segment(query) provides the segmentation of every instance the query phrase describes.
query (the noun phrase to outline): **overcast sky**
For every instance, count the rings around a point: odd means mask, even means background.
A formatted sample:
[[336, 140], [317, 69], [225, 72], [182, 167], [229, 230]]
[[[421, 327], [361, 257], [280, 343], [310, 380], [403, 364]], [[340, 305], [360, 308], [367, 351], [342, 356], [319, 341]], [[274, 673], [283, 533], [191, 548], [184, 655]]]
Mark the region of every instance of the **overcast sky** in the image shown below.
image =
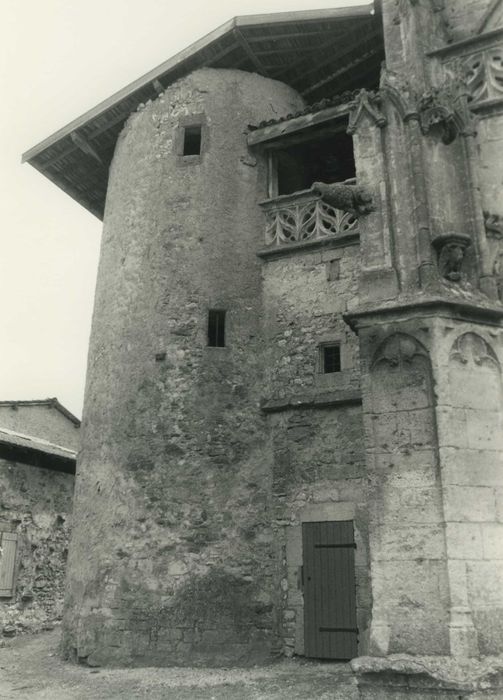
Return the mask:
[[93, 106], [236, 15], [366, 4], [363, 0], [231, 0], [173, 2], [169, 0], [2, 0], [0, 39], [2, 106], [0, 113], [0, 199], [2, 230], [0, 293], [2, 328], [0, 338], [0, 400], [56, 397], [80, 418], [82, 409], [87, 351], [100, 241], [101, 223], [27, 164], [20, 165], [21, 154]]

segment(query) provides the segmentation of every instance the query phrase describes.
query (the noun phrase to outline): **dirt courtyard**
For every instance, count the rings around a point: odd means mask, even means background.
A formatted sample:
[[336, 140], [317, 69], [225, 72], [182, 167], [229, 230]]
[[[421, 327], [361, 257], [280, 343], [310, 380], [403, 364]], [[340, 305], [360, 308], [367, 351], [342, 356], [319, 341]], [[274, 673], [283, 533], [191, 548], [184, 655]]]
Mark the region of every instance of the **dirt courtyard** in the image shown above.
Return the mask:
[[96, 669], [64, 663], [57, 655], [59, 629], [35, 635], [29, 635], [5, 641], [5, 646], [0, 647], [0, 700], [108, 700], [145, 698], [156, 700], [357, 700], [356, 688], [347, 664], [310, 662], [298, 660], [285, 660], [266, 666], [243, 669], [177, 668]]

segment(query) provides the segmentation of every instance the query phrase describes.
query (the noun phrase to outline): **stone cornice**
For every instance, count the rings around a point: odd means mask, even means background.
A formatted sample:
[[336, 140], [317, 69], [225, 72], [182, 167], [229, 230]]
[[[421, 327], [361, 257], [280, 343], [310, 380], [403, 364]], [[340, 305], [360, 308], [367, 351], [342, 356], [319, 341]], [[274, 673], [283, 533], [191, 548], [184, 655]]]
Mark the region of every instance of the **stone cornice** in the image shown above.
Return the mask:
[[468, 322], [483, 323], [500, 327], [503, 320], [503, 306], [474, 300], [467, 298], [444, 297], [439, 295], [419, 295], [415, 298], [399, 299], [388, 302], [377, 304], [368, 303], [344, 314], [343, 318], [353, 331], [357, 332], [360, 328], [380, 322], [385, 322], [406, 320], [416, 317], [422, 317], [441, 316]]
[[461, 41], [456, 42], [434, 50], [427, 52], [426, 56], [433, 57], [441, 57], [458, 53], [464, 53], [465, 48], [469, 50], [468, 52], [482, 48], [483, 46], [492, 44], [494, 40], [497, 40], [503, 37], [503, 28], [499, 28], [479, 35], [475, 35]]

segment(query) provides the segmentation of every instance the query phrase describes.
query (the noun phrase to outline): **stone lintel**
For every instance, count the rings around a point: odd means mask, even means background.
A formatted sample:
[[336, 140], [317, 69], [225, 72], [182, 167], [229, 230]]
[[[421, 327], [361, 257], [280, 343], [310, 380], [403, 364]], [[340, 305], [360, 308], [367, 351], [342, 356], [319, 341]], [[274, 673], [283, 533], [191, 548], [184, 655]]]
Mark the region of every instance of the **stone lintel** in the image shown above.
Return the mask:
[[395, 700], [419, 700], [426, 697], [445, 698], [461, 697], [456, 693], [463, 693], [475, 694], [476, 699], [486, 697], [490, 698], [501, 697], [494, 692], [503, 689], [503, 657], [488, 657], [482, 660], [457, 660], [451, 657], [411, 656], [399, 654], [386, 657], [359, 657], [349, 662], [356, 677], [361, 700], [373, 700], [386, 697]]
[[312, 408], [316, 409], [325, 408], [329, 408], [348, 405], [361, 405], [361, 396], [360, 392], [352, 390], [337, 390], [339, 391], [327, 392], [314, 395], [298, 395], [285, 398], [264, 400], [261, 404], [261, 410], [265, 413], [273, 413], [287, 410]]
[[503, 319], [503, 306], [494, 304], [465, 299], [447, 298], [439, 296], [423, 296], [418, 298], [402, 300], [398, 299], [378, 305], [365, 304], [358, 308], [343, 315], [345, 321], [353, 331], [357, 332], [361, 328], [370, 326], [376, 323], [400, 320], [416, 316], [423, 317], [441, 316], [468, 322], [483, 323], [494, 326], [500, 326]]

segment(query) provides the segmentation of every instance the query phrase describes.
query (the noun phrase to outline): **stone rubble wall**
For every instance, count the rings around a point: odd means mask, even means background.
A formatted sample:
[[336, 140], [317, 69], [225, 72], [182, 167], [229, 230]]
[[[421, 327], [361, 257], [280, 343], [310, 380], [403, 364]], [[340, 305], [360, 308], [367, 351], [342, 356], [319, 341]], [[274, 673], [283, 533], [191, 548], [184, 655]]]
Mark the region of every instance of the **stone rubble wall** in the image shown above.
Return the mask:
[[[371, 604], [368, 555], [368, 521], [362, 415], [359, 404], [334, 406], [319, 409], [301, 405], [323, 397], [358, 396], [360, 388], [358, 341], [342, 318], [349, 301], [357, 292], [360, 258], [358, 246], [332, 247], [325, 245], [321, 250], [288, 252], [283, 257], [264, 261], [264, 288], [266, 355], [266, 397], [278, 405], [285, 401], [285, 408], [268, 416], [273, 457], [272, 485], [278, 585], [275, 606], [278, 612], [278, 625], [285, 655], [304, 654], [304, 614], [300, 575], [302, 563], [302, 523], [311, 521], [354, 520], [356, 542], [355, 569], [360, 652], [364, 653], [368, 646], [368, 630]], [[341, 372], [325, 374], [321, 371], [320, 345], [331, 342], [341, 344]], [[286, 405], [288, 401], [300, 406], [294, 410]]]
[[[168, 88], [165, 94], [131, 117], [120, 137], [111, 170], [91, 340], [83, 428], [83, 449], [79, 459], [64, 635], [65, 652], [91, 663], [132, 664], [249, 663], [269, 655], [276, 646], [273, 616], [273, 536], [270, 509], [271, 460], [259, 405], [262, 397], [261, 274], [257, 252], [262, 245], [263, 221], [257, 202], [266, 197], [266, 161], [249, 153], [246, 140], [248, 126], [298, 110], [304, 103], [288, 86], [240, 71], [208, 69], [196, 72]], [[180, 153], [180, 129], [192, 119], [203, 120], [203, 154], [184, 160]], [[226, 309], [226, 348], [207, 347], [207, 315], [210, 308]]]
[[0, 531], [16, 533], [18, 537], [15, 573], [15, 595], [11, 598], [0, 598], [0, 629], [6, 637], [24, 631], [36, 631], [49, 628], [61, 619], [63, 606], [65, 572], [70, 528], [74, 479], [73, 475], [0, 459]]

